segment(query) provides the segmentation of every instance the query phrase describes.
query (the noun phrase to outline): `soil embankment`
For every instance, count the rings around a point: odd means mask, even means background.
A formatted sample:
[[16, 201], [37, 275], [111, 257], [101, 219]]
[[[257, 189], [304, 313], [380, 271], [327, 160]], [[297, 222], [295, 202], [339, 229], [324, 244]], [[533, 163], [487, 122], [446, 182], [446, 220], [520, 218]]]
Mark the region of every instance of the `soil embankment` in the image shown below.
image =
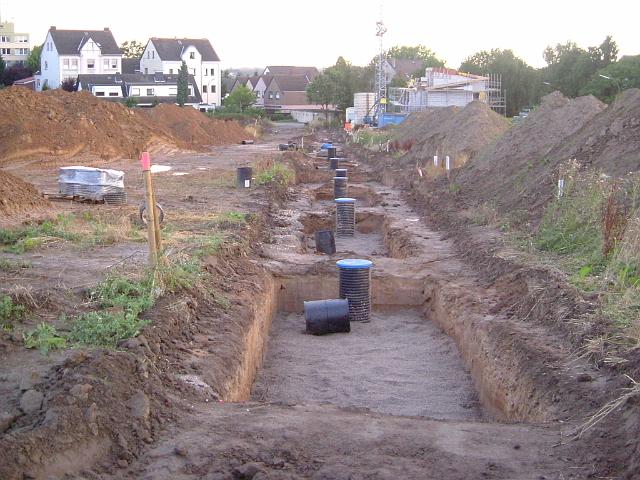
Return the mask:
[[12, 87], [0, 91], [0, 166], [13, 160], [45, 155], [72, 156], [82, 153], [92, 154], [103, 159], [120, 158], [137, 158], [140, 152], [151, 147], [164, 144], [191, 150], [204, 150], [207, 146], [239, 142], [246, 136], [243, 127], [237, 123], [211, 119], [192, 108], [181, 108], [174, 105], [163, 105], [148, 111], [140, 109], [130, 109], [120, 103], [103, 100], [83, 91], [70, 93], [59, 89], [38, 93], [19, 87]]

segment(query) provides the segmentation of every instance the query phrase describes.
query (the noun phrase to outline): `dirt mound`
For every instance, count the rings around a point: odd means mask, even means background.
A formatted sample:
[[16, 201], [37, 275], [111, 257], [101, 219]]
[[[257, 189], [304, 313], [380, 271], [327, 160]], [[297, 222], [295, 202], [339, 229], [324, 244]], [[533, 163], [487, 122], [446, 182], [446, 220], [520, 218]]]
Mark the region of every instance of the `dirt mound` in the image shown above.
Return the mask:
[[51, 207], [50, 203], [38, 194], [37, 190], [30, 184], [4, 171], [0, 171], [0, 227], [10, 225], [16, 217], [20, 217], [27, 213], [33, 213], [42, 212]]
[[103, 158], [136, 158], [141, 151], [157, 143], [163, 143], [186, 149], [203, 150], [206, 146], [242, 140], [242, 127], [235, 122], [213, 121], [194, 109], [166, 105], [147, 111], [140, 109], [130, 109], [119, 103], [99, 99], [86, 92], [69, 93], [59, 89], [38, 93], [16, 87], [0, 91], [0, 163], [39, 154], [72, 155], [82, 152], [98, 155]]
[[208, 145], [220, 145], [239, 142], [248, 136], [243, 127], [235, 121], [215, 120], [209, 118], [193, 108], [182, 107], [172, 104], [163, 104], [151, 109], [138, 111], [148, 118], [156, 127], [171, 136], [189, 145], [203, 146]]
[[456, 107], [436, 108], [410, 115], [400, 127], [394, 138], [400, 142], [415, 141], [410, 152], [404, 160], [425, 165], [435, 155], [439, 155], [443, 160], [446, 155], [450, 156], [454, 166], [459, 167], [463, 165], [479, 151], [507, 131], [510, 125], [507, 120], [490, 109], [486, 104], [479, 102], [473, 102], [462, 108]]
[[558, 149], [554, 152], [554, 156], [560, 158], [574, 158], [585, 167], [592, 166], [599, 169], [612, 176], [622, 176], [629, 172], [639, 170], [640, 164], [640, 89], [631, 89], [623, 92], [614, 103], [595, 117]]
[[454, 181], [464, 199], [470, 204], [488, 203], [502, 213], [509, 213], [514, 221], [535, 220], [554, 193], [559, 164], [569, 159], [560, 149], [571, 141], [574, 136], [607, 106], [592, 96], [567, 99], [557, 91], [543, 98], [541, 105], [520, 124], [512, 128], [494, 143], [483, 150], [468, 164], [455, 175]]

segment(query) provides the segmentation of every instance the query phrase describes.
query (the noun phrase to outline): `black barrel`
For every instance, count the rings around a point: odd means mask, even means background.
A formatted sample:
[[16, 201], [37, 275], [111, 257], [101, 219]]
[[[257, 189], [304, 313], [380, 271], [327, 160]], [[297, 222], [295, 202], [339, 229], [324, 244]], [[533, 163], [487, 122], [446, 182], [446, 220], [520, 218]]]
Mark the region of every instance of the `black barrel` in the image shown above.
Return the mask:
[[337, 156], [337, 151], [336, 147], [328, 147], [327, 150], [327, 158], [329, 159], [333, 158]]
[[339, 296], [348, 300], [349, 304], [349, 317], [351, 321], [369, 322], [371, 310], [371, 290], [370, 292], [372, 262], [368, 260], [352, 259], [345, 259], [337, 262], [339, 269]]
[[347, 169], [341, 168], [337, 168], [335, 171], [335, 176], [338, 177], [347, 177]]
[[304, 301], [304, 312], [307, 332], [316, 335], [320, 335], [334, 333], [343, 333], [350, 332], [350, 323], [349, 318], [350, 312], [348, 300], [342, 299], [330, 299], [332, 300]]
[[334, 199], [347, 197], [348, 189], [348, 177], [334, 177]]
[[316, 251], [322, 253], [329, 254], [333, 254], [336, 252], [336, 248], [334, 234], [333, 230], [323, 230], [319, 231], [316, 231], [314, 235], [316, 247]]
[[251, 186], [252, 174], [252, 167], [237, 167], [237, 182], [236, 184], [237, 188], [248, 188]]
[[336, 157], [332, 157], [331, 159], [330, 157], [330, 168], [335, 170], [336, 169], [339, 167], [339, 161], [340, 159]]
[[339, 237], [354, 236], [355, 232], [355, 199], [351, 198], [338, 198], [335, 200], [336, 206], [336, 219], [335, 223], [336, 227], [336, 235]]

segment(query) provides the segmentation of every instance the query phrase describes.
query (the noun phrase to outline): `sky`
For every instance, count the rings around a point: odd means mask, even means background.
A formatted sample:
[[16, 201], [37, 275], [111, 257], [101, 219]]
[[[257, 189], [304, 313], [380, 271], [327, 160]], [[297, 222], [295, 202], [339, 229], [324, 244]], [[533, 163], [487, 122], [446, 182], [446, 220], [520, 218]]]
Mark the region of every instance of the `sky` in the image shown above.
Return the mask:
[[546, 46], [573, 40], [583, 48], [599, 45], [607, 35], [612, 35], [622, 55], [640, 55], [640, 35], [638, 31], [640, 0], [539, 0], [526, 2], [517, 0], [469, 1], [340, 0], [297, 1], [293, 0], [241, 1], [112, 0], [93, 4], [89, 2], [74, 3], [38, 0], [0, 0], [0, 18], [15, 22], [17, 31], [31, 33], [32, 45], [42, 43], [51, 24], [60, 29], [101, 29], [109, 26], [118, 43], [134, 39], [145, 43], [150, 36], [208, 38], [221, 58], [223, 68], [260, 67], [267, 65], [293, 65], [325, 67], [334, 64], [339, 55], [356, 65], [366, 65], [379, 50], [379, 39], [375, 35], [377, 19], [382, 18], [387, 28], [383, 41], [386, 48], [396, 45], [424, 45], [431, 49], [452, 68], [457, 68], [464, 58], [478, 51], [493, 48], [509, 48], [535, 68], [545, 66], [541, 53]]

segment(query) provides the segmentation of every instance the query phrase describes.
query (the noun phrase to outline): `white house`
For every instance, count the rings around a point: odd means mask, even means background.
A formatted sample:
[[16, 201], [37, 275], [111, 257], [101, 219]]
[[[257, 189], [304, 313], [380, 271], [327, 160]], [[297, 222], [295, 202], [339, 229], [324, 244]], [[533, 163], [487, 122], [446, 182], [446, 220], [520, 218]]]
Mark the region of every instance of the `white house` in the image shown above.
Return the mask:
[[[125, 98], [135, 98], [137, 106], [152, 106], [159, 103], [177, 103], [178, 74], [167, 75], [160, 73], [150, 74], [132, 73], [134, 74], [96, 75], [78, 75], [78, 91], [88, 91], [94, 96], [117, 101], [121, 101]], [[191, 74], [188, 80], [188, 98], [185, 104], [198, 108], [202, 103], [202, 99], [194, 78]]]
[[140, 69], [142, 74], [153, 74], [158, 72], [167, 75], [173, 75], [178, 73], [183, 61], [187, 64], [189, 74], [193, 76], [202, 97], [202, 104], [216, 106], [221, 105], [221, 83], [220, 60], [217, 54], [207, 39], [179, 39], [157, 38], [153, 37], [148, 41], [140, 61]]
[[45, 83], [50, 88], [58, 88], [63, 81], [69, 78], [75, 79], [81, 74], [113, 74], [121, 72], [122, 60], [122, 53], [109, 29], [95, 31], [87, 30], [60, 30], [53, 26], [49, 30], [42, 48], [40, 73], [36, 78], [36, 89], [41, 91]]

